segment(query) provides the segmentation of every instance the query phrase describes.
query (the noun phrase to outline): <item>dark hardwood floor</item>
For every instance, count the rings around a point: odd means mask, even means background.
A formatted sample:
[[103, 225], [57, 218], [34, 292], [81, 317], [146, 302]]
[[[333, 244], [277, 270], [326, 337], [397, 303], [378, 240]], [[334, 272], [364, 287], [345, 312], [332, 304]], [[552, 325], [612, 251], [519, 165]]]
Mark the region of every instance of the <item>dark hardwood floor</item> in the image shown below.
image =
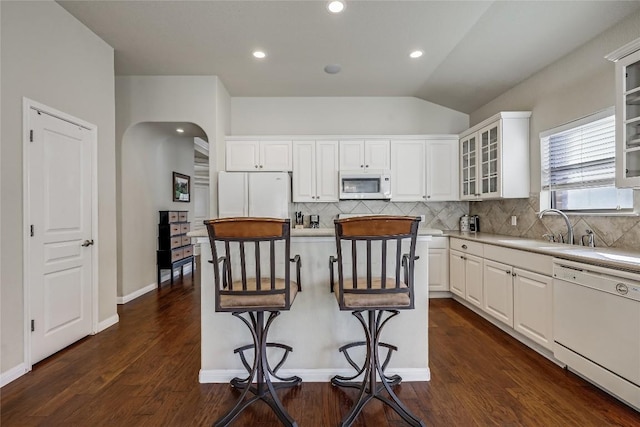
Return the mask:
[[[200, 361], [200, 294], [198, 285], [192, 286], [190, 275], [183, 280], [143, 296], [119, 308], [120, 323], [97, 335], [85, 339], [34, 366], [33, 371], [1, 389], [0, 424], [4, 426], [189, 426], [210, 425], [235, 401], [236, 393], [226, 384], [198, 384]], [[451, 300], [430, 300], [430, 354], [431, 382], [401, 384], [396, 391], [405, 404], [429, 426], [640, 426], [640, 414], [591, 385], [540, 356], [465, 308]], [[300, 426], [335, 426], [350, 407], [355, 391], [344, 391], [325, 383], [304, 383], [299, 387], [281, 393], [283, 402]], [[367, 406], [355, 426], [399, 426], [403, 424], [396, 414], [376, 401]], [[264, 403], [260, 402], [243, 413], [234, 426], [279, 426], [279, 422]]]

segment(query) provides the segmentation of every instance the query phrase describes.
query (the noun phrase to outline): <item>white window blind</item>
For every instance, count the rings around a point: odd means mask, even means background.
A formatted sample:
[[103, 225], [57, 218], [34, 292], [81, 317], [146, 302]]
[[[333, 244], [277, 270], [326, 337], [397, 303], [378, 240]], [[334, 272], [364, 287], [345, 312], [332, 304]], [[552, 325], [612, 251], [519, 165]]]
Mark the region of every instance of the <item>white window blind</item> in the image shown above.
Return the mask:
[[611, 115], [588, 123], [547, 135], [541, 137], [542, 161], [542, 185], [544, 190], [562, 190], [615, 185], [615, 116]]
[[629, 189], [615, 189], [615, 121], [614, 110], [611, 108], [581, 119], [547, 131], [540, 134], [541, 148], [542, 195], [548, 195], [550, 207], [568, 211], [596, 212], [633, 210], [633, 192]]

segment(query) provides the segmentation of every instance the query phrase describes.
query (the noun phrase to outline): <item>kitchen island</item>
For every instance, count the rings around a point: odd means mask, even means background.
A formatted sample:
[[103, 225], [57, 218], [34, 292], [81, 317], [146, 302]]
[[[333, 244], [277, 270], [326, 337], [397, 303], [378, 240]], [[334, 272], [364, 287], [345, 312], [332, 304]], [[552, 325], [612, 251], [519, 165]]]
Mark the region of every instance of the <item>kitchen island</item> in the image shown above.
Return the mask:
[[[300, 255], [302, 263], [301, 276], [302, 292], [298, 294], [290, 310], [283, 312], [275, 321], [269, 333], [270, 341], [282, 343], [294, 348], [280, 372], [282, 376], [296, 375], [308, 382], [328, 382], [335, 374], [348, 375], [354, 372], [338, 348], [346, 343], [363, 340], [364, 333], [360, 324], [349, 311], [341, 312], [329, 284], [329, 257], [336, 254], [336, 244], [332, 229], [292, 230], [291, 245], [291, 256]], [[201, 260], [201, 368], [199, 379], [201, 383], [226, 382], [237, 376], [246, 376], [241, 360], [234, 352], [235, 348], [252, 342], [249, 332], [244, 324], [229, 313], [216, 313], [214, 307], [214, 290], [213, 265], [208, 262], [212, 256], [208, 238], [204, 230], [190, 233], [200, 246]], [[415, 278], [415, 310], [401, 310], [400, 314], [386, 325], [382, 335], [383, 341], [398, 347], [398, 351], [393, 354], [386, 372], [401, 375], [404, 381], [426, 381], [430, 379], [428, 359], [428, 247], [431, 237], [423, 230], [418, 239], [416, 253], [420, 258], [416, 263]]]

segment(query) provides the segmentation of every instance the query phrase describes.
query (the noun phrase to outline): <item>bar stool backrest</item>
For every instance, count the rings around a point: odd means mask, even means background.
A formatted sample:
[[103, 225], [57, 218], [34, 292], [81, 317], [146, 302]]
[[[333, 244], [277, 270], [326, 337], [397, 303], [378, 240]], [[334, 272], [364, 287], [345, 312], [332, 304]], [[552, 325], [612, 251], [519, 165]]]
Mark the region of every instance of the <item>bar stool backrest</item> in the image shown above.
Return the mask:
[[208, 220], [204, 222], [207, 228], [213, 257], [215, 288], [215, 310], [226, 312], [284, 310], [289, 310], [293, 299], [290, 291], [291, 283], [289, 263], [290, 255], [290, 219], [247, 217], [236, 217]]
[[[339, 290], [338, 301], [341, 310], [361, 309], [365, 310], [382, 309], [414, 309], [414, 265], [419, 217], [397, 216], [385, 216], [381, 215], [334, 220], [336, 238], [339, 288], [335, 289], [332, 282], [332, 290]], [[333, 272], [330, 279], [333, 283]]]

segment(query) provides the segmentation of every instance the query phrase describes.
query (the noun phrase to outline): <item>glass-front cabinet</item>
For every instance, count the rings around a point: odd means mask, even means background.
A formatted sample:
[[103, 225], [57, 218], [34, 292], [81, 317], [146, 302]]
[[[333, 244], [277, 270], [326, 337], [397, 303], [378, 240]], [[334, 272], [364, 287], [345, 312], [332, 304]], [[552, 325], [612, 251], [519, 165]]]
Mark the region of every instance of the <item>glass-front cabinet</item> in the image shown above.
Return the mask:
[[616, 64], [616, 85], [618, 93], [616, 118], [617, 160], [616, 187], [640, 187], [640, 50], [619, 60]]
[[477, 155], [477, 137], [475, 133], [460, 140], [461, 166], [461, 198], [475, 198], [480, 196], [477, 186], [476, 159]]
[[490, 197], [497, 197], [500, 193], [500, 186], [499, 173], [500, 169], [499, 148], [499, 132], [501, 127], [497, 123], [489, 126], [480, 131], [481, 155], [481, 162], [480, 191], [483, 196]]
[[501, 112], [462, 133], [459, 138], [460, 146], [460, 200], [474, 200], [508, 198], [528, 198], [530, 193], [529, 178], [529, 120], [531, 112]]

